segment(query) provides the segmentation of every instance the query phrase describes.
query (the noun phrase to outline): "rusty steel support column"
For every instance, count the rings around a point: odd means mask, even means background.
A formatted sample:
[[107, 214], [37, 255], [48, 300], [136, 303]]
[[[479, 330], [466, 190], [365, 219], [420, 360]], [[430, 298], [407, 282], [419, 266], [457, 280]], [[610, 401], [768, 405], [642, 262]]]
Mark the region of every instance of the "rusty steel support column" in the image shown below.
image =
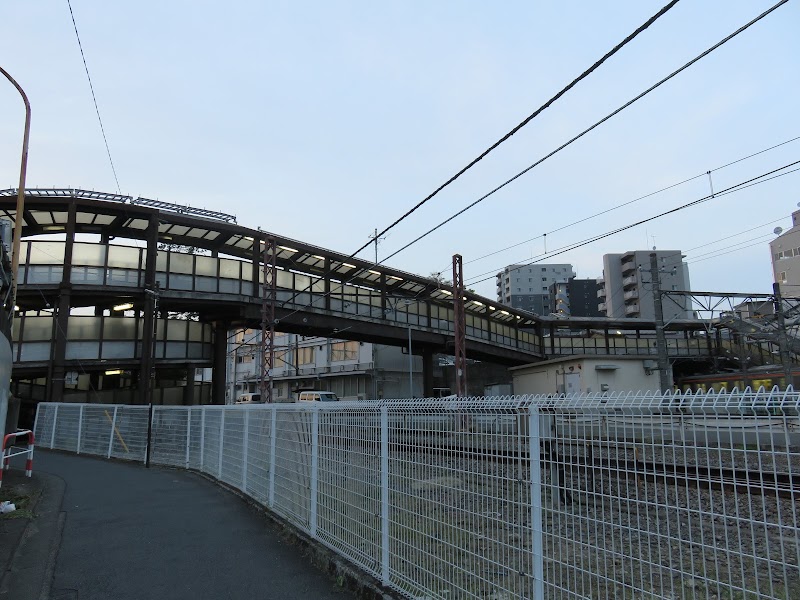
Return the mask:
[[259, 387], [262, 402], [273, 403], [273, 379], [275, 324], [275, 307], [277, 291], [276, 242], [275, 237], [269, 236], [265, 240], [262, 260], [263, 268], [262, 309], [261, 334], [261, 363]]
[[158, 228], [159, 222], [157, 213], [152, 213], [149, 219], [146, 235], [146, 248], [144, 254], [144, 285], [142, 289], [142, 335], [140, 363], [138, 378], [138, 390], [136, 404], [148, 404], [152, 401], [151, 385], [155, 368], [155, 356], [157, 325], [158, 319], [157, 312], [156, 293], [158, 245]]
[[461, 398], [467, 394], [466, 362], [465, 346], [466, 342], [466, 331], [464, 297], [463, 262], [461, 255], [453, 255], [453, 292], [454, 314], [455, 371], [456, 395]]

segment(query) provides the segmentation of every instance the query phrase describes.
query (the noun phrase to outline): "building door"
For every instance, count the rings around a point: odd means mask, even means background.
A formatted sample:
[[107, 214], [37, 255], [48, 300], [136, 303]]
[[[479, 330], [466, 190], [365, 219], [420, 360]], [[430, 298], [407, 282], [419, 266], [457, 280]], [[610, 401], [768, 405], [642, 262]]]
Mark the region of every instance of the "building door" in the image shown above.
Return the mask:
[[565, 394], [577, 394], [581, 392], [580, 377], [580, 373], [565, 373]]

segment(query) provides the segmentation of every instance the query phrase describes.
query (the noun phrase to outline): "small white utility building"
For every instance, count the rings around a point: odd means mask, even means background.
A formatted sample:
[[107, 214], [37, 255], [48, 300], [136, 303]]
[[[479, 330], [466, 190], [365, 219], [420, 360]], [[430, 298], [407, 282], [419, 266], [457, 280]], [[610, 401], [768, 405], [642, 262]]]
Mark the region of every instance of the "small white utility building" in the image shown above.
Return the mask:
[[604, 393], [638, 391], [659, 391], [659, 380], [657, 362], [653, 356], [615, 356], [577, 355], [511, 368], [514, 394]]

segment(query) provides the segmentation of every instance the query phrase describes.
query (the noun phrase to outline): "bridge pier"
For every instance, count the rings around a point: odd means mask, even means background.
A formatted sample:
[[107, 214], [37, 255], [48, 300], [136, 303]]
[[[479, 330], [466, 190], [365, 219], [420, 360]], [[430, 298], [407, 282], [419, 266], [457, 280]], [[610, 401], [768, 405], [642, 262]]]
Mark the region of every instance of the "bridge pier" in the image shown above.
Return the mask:
[[195, 369], [187, 364], [186, 369], [186, 385], [183, 391], [183, 404], [186, 406], [191, 406], [196, 404], [195, 395]]
[[58, 298], [56, 302], [56, 312], [53, 322], [53, 339], [52, 352], [47, 381], [47, 399], [52, 402], [62, 402], [64, 393], [66, 349], [67, 343], [67, 331], [69, 319], [71, 302], [71, 269], [76, 226], [76, 208], [74, 204], [70, 204], [68, 208], [67, 221], [65, 230], [66, 236], [64, 259]]
[[432, 349], [427, 348], [422, 351], [423, 395], [424, 398], [429, 398], [433, 397], [434, 391], [434, 366], [433, 361], [434, 353]]

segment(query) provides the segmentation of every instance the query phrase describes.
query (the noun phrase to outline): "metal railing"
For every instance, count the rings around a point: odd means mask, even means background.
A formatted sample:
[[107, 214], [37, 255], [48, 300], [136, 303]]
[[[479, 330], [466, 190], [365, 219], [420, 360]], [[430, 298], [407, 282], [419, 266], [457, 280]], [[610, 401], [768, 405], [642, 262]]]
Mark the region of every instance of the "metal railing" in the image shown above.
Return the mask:
[[[182, 407], [152, 407], [150, 462], [201, 471], [241, 491], [402, 594], [411, 598], [728, 599], [800, 599], [800, 394], [775, 390], [705, 394], [540, 396], [315, 404]], [[147, 454], [148, 406], [99, 406], [41, 403], [34, 431], [42, 447], [144, 461]]]

